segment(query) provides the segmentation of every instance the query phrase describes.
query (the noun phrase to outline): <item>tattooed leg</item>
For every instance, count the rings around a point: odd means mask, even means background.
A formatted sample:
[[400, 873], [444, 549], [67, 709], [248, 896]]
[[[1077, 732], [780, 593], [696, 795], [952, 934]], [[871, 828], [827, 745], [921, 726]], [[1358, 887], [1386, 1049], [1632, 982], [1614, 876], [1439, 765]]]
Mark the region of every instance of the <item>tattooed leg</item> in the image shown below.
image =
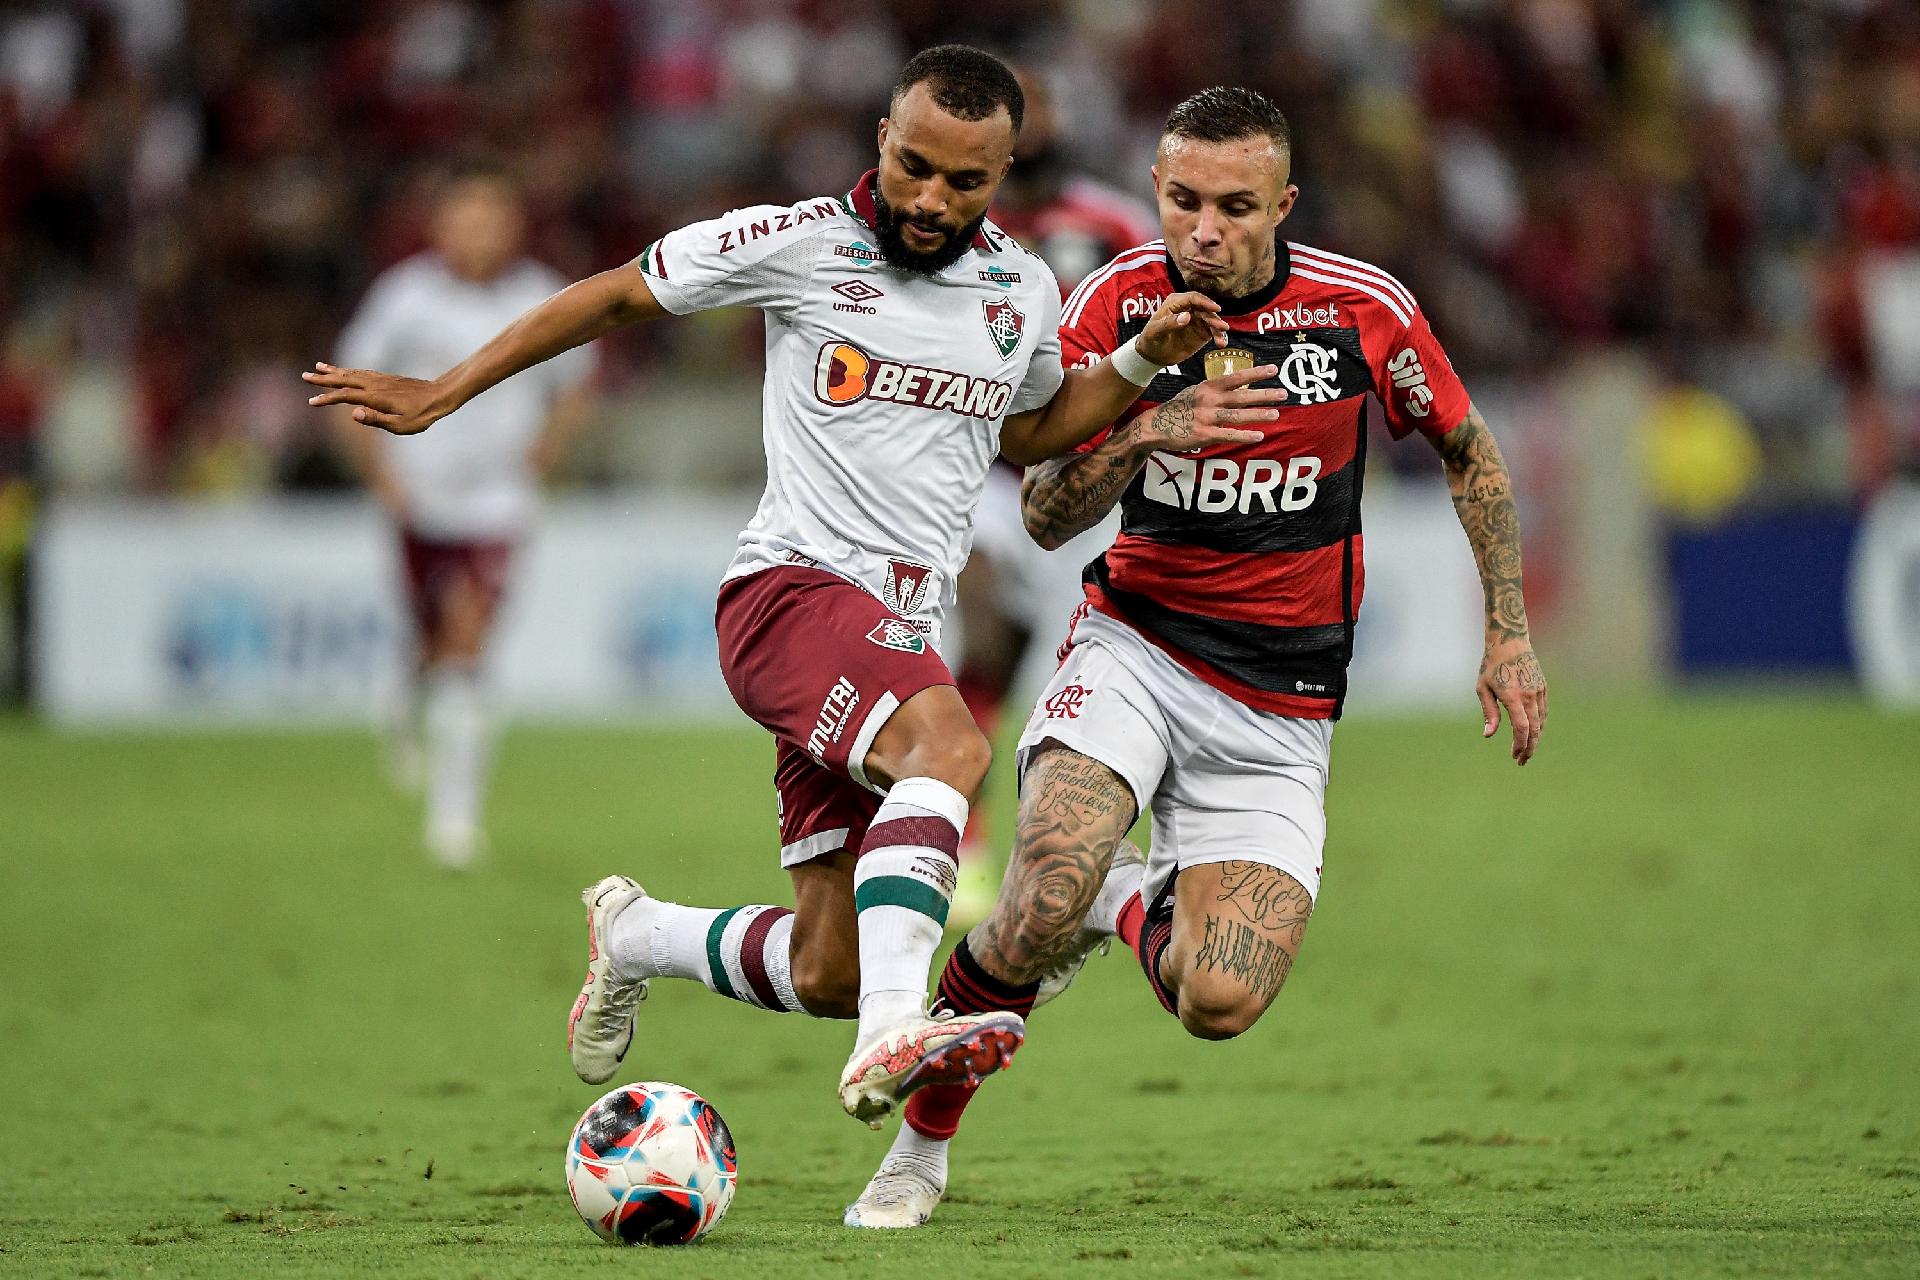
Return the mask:
[[1178, 992], [1179, 1017], [1191, 1034], [1206, 1039], [1230, 1039], [1252, 1026], [1269, 1007], [1286, 980], [1301, 944], [1313, 904], [1305, 887], [1287, 873], [1262, 863], [1242, 859], [1182, 868], [1175, 886], [1174, 935], [1160, 967], [1163, 979]]
[[1134, 798], [1128, 784], [1104, 764], [1049, 741], [1031, 755], [1024, 778], [1015, 845], [996, 905], [987, 920], [968, 935], [968, 949], [987, 971], [1001, 981], [1019, 985], [1037, 981], [1070, 947], [1105, 878], [1115, 849], [1135, 820]]

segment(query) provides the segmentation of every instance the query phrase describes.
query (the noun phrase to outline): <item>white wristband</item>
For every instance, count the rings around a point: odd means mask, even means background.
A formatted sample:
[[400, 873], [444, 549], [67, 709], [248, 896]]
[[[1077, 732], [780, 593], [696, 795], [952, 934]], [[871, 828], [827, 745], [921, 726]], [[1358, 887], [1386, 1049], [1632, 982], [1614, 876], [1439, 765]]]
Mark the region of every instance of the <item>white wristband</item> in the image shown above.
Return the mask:
[[1162, 366], [1144, 357], [1137, 351], [1137, 336], [1110, 354], [1109, 359], [1116, 373], [1135, 386], [1146, 387], [1160, 372]]

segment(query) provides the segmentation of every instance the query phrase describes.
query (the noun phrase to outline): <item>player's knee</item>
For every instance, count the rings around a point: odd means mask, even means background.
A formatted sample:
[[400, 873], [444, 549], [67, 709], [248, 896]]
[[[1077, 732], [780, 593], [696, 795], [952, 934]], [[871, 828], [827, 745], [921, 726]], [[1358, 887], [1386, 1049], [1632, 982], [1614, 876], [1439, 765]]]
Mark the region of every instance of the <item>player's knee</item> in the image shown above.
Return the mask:
[[1194, 1037], [1211, 1040], [1224, 1040], [1236, 1037], [1252, 1027], [1264, 1013], [1264, 1004], [1244, 989], [1225, 988], [1196, 984], [1190, 988], [1183, 986], [1179, 994], [1179, 1017], [1186, 1030]]
[[987, 739], [969, 722], [917, 745], [908, 758], [905, 776], [930, 776], [944, 782], [971, 800], [976, 797], [991, 767], [992, 749]]
[[852, 1019], [858, 1016], [859, 982], [857, 972], [842, 965], [814, 960], [809, 961], [797, 956], [793, 960], [792, 979], [795, 996], [806, 1011], [814, 1017], [837, 1019]]

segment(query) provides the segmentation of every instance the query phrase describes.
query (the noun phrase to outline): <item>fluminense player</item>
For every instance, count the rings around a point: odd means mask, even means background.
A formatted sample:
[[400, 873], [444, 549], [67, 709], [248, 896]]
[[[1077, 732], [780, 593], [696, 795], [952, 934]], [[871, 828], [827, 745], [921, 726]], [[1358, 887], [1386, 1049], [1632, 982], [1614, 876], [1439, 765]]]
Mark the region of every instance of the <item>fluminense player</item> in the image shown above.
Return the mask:
[[[791, 871], [796, 905], [700, 909], [654, 899], [624, 875], [587, 888], [590, 971], [569, 1021], [570, 1057], [583, 1080], [606, 1081], [629, 1050], [649, 978], [678, 976], [767, 1009], [857, 1018], [856, 1049], [839, 1083], [844, 1109], [875, 1127], [897, 1099], [925, 1084], [983, 1076], [1003, 1065], [1024, 1034], [1018, 1014], [928, 1017], [927, 975], [953, 888], [957, 840], [990, 758], [938, 652], [941, 620], [970, 541], [971, 515], [996, 448], [1022, 463], [1063, 455], [1127, 408], [1159, 370], [1225, 334], [1217, 303], [1191, 292], [1169, 296], [1132, 343], [1063, 376], [1058, 346], [1059, 291], [1044, 263], [1004, 237], [984, 216], [1008, 166], [1023, 107], [1019, 87], [1003, 64], [976, 49], [946, 45], [919, 54], [905, 66], [878, 134], [879, 164], [843, 196], [744, 209], [667, 234], [631, 264], [578, 282], [528, 313], [466, 360], [430, 382], [325, 366], [304, 376], [324, 389], [314, 402], [353, 404], [356, 420], [391, 432], [415, 433], [501, 379], [626, 323], [729, 305], [754, 305], [766, 314], [764, 418], [768, 487], [721, 586], [716, 617], [723, 673], [740, 707], [775, 736], [782, 865]], [[1256, 438], [1252, 430], [1182, 421], [1153, 440], [1170, 448]], [[1249, 425], [1268, 419], [1275, 393], [1245, 390], [1246, 373], [1215, 388]]]
[[[1041, 544], [1056, 547], [1120, 504], [1122, 533], [1086, 573], [1086, 602], [1070, 629], [1058, 668], [1018, 743], [1022, 790], [1015, 849], [993, 913], [957, 946], [939, 982], [940, 1005], [964, 1015], [998, 1009], [1024, 1013], [1064, 989], [1092, 948], [1116, 933], [1135, 951], [1154, 995], [1195, 1037], [1229, 1039], [1255, 1024], [1276, 997], [1297, 956], [1320, 883], [1330, 734], [1343, 703], [1363, 580], [1359, 515], [1370, 393], [1378, 398], [1395, 438], [1418, 432], [1438, 453], [1485, 590], [1485, 652], [1477, 683], [1488, 737], [1510, 716], [1513, 758], [1522, 765], [1534, 754], [1547, 718], [1547, 687], [1529, 638], [1512, 486], [1499, 449], [1407, 289], [1368, 263], [1285, 241], [1277, 229], [1294, 204], [1289, 126], [1271, 102], [1244, 88], [1211, 88], [1179, 104], [1167, 119], [1153, 171], [1163, 237], [1121, 255], [1089, 277], [1064, 305], [1061, 356], [1070, 368], [1098, 362], [1141, 330], [1140, 309], [1171, 293], [1197, 288], [1220, 303], [1232, 345], [1205, 350], [1152, 380], [1139, 412], [1078, 453], [1028, 469], [1023, 496], [1027, 527]], [[911, 1227], [926, 1222], [945, 1190], [948, 1147], [972, 1088], [944, 1085], [914, 1095], [894, 1147], [845, 1221], [860, 1227]], [[1287, 399], [1259, 440], [1174, 451], [1160, 442], [1170, 432], [1219, 421], [1215, 368], [1257, 364], [1274, 370]], [[1152, 813], [1151, 862], [1124, 840], [1139, 812]]]
[[[407, 682], [391, 726], [395, 771], [409, 788], [425, 783], [427, 848], [441, 864], [461, 869], [473, 861], [483, 841], [482, 813], [491, 737], [484, 673], [485, 652], [516, 548], [537, 512], [539, 482], [592, 409], [590, 353], [569, 352], [465, 404], [448, 430], [417, 439], [386, 438], [357, 426], [340, 410], [343, 440], [372, 492], [398, 528], [406, 594], [414, 624]], [[338, 342], [342, 365], [378, 367], [424, 377], [446, 368], [496, 331], [567, 283], [556, 272], [521, 254], [525, 219], [519, 191], [505, 172], [476, 168], [451, 177], [435, 204], [431, 250], [401, 262], [377, 278]]]

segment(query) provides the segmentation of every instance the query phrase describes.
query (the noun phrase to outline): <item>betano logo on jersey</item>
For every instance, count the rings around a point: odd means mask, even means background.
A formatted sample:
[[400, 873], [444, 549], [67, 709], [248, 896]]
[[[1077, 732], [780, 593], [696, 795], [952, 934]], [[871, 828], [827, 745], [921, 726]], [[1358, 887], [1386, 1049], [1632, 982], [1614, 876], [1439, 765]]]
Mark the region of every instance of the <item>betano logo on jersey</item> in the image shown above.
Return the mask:
[[990, 420], [1002, 418], [1015, 390], [1012, 384], [943, 369], [883, 360], [841, 341], [822, 344], [816, 363], [815, 393], [824, 404], [845, 406], [869, 400], [947, 411], [962, 416]]

